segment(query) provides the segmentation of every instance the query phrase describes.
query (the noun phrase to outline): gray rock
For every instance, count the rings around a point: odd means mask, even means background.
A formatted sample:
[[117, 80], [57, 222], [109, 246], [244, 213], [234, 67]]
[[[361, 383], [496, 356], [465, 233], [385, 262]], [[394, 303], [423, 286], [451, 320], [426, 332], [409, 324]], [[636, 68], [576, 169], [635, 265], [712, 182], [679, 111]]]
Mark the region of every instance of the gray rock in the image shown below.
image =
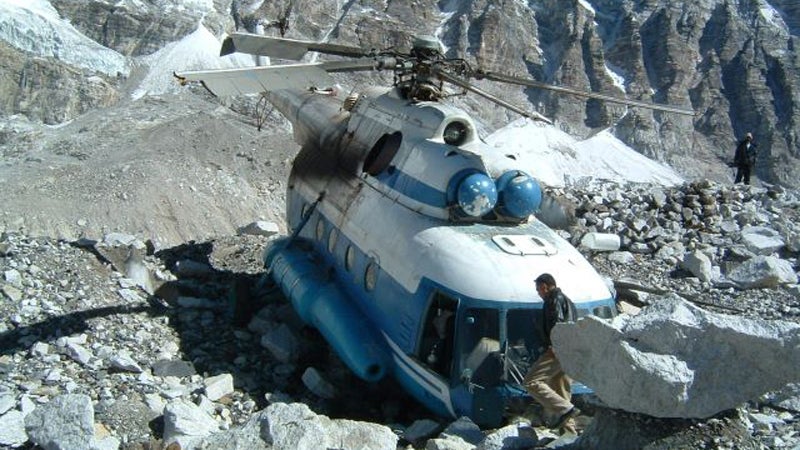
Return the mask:
[[146, 292], [151, 295], [155, 292], [155, 287], [154, 276], [143, 260], [141, 253], [143, 252], [132, 252], [124, 263], [124, 272], [125, 276]]
[[713, 275], [712, 270], [712, 264], [710, 259], [703, 252], [695, 251], [684, 254], [683, 261], [680, 265], [702, 281], [707, 282], [711, 281]]
[[216, 309], [220, 306], [219, 303], [207, 298], [192, 297], [186, 296], [179, 296], [177, 299], [177, 304], [183, 308], [211, 309]]
[[397, 448], [398, 437], [392, 430], [385, 426], [379, 424], [342, 419], [331, 420], [324, 416], [319, 416], [320, 420], [326, 425], [327, 448], [335, 448], [345, 450], [372, 450], [393, 449]]
[[786, 239], [786, 246], [791, 252], [796, 253], [800, 253], [800, 233], [792, 232]]
[[771, 256], [757, 256], [736, 266], [727, 274], [727, 278], [735, 282], [743, 288], [748, 289], [752, 288], [775, 287], [782, 284], [797, 284], [798, 278], [791, 264], [787, 261]]
[[41, 357], [47, 355], [49, 352], [49, 348], [50, 348], [49, 344], [42, 342], [36, 342], [31, 348], [31, 354], [34, 356]]
[[308, 367], [304, 372], [301, 378], [305, 386], [316, 395], [322, 398], [328, 399], [332, 399], [336, 397], [336, 389], [326, 380], [322, 376], [314, 367]]
[[18, 447], [28, 441], [28, 436], [25, 430], [25, 424], [24, 415], [21, 411], [13, 410], [0, 415], [0, 446], [8, 446], [13, 448]]
[[25, 429], [30, 441], [48, 450], [89, 449], [94, 445], [94, 410], [89, 396], [81, 394], [65, 394], [53, 398], [50, 402], [38, 406], [25, 417]]
[[88, 365], [94, 356], [92, 352], [88, 349], [79, 344], [71, 342], [67, 342], [66, 347], [68, 355], [74, 360], [84, 365]]
[[238, 229], [238, 234], [243, 235], [248, 235], [263, 236], [267, 237], [275, 235], [280, 232], [278, 225], [274, 222], [262, 221], [257, 221], [249, 224]]
[[134, 373], [138, 373], [142, 372], [142, 369], [136, 361], [131, 357], [129, 353], [125, 351], [122, 351], [109, 357], [109, 361], [110, 365], [114, 368], [125, 371]]
[[209, 264], [186, 259], [175, 262], [174, 272], [179, 276], [184, 277], [204, 278], [212, 274], [214, 270]]
[[142, 302], [143, 300], [142, 296], [136, 290], [132, 289], [127, 289], [123, 288], [118, 290], [117, 292], [127, 303], [134, 304]]
[[477, 446], [477, 450], [526, 450], [534, 446], [538, 443], [538, 438], [536, 432], [532, 427], [521, 424], [512, 424], [501, 428], [487, 435], [485, 439]]
[[720, 223], [720, 230], [725, 234], [734, 234], [740, 231], [741, 229], [738, 224], [734, 221], [730, 220], [725, 220]]
[[768, 430], [777, 425], [782, 425], [786, 423], [783, 420], [773, 415], [770, 415], [758, 413], [749, 413], [748, 418], [756, 425], [756, 429], [766, 429]]
[[441, 436], [456, 436], [473, 445], [478, 445], [483, 440], [485, 436], [480, 427], [467, 417], [462, 417], [451, 423], [442, 431]]
[[210, 450], [272, 450], [272, 446], [268, 445], [261, 436], [262, 427], [266, 425], [267, 418], [266, 411], [261, 411], [250, 417], [246, 423], [241, 426], [233, 428], [229, 430], [219, 432], [203, 438], [197, 445], [197, 449]]
[[22, 288], [22, 277], [18, 270], [14, 269], [9, 269], [4, 272], [4, 278], [7, 283], [17, 288]]
[[2, 393], [0, 396], [0, 415], [4, 414], [16, 406], [16, 401], [14, 395], [9, 393]]
[[148, 408], [153, 412], [158, 414], [162, 414], [166, 404], [163, 399], [159, 394], [150, 393], [144, 395], [144, 401]]
[[146, 247], [145, 243], [133, 235], [121, 233], [114, 232], [104, 235], [101, 245], [104, 245], [108, 247], [132, 247], [138, 249], [145, 249]]
[[32, 401], [30, 395], [23, 395], [20, 399], [20, 405], [19, 407], [25, 417], [32, 412], [36, 408], [36, 404]]
[[619, 250], [621, 244], [619, 235], [611, 233], [586, 233], [581, 240], [581, 246], [582, 246], [590, 250], [599, 251], [615, 251]]
[[634, 256], [630, 252], [624, 251], [611, 252], [607, 257], [608, 260], [614, 262], [621, 264], [632, 264], [635, 260]]
[[192, 363], [181, 360], [159, 360], [154, 363], [152, 367], [153, 375], [164, 377], [170, 376], [175, 377], [183, 377], [195, 375], [196, 371]]
[[785, 243], [778, 232], [768, 227], [745, 227], [742, 231], [742, 240], [749, 250], [758, 255], [770, 255], [776, 252], [785, 246]]
[[460, 437], [447, 435], [442, 437], [431, 439], [426, 442], [425, 450], [474, 450], [476, 446], [463, 440]]
[[17, 303], [21, 300], [23, 296], [23, 292], [19, 289], [11, 285], [5, 284], [0, 286], [0, 290], [7, 298], [13, 302]]
[[204, 411], [196, 405], [185, 400], [177, 399], [168, 403], [164, 409], [164, 432], [163, 439], [165, 444], [176, 442], [184, 449], [192, 448], [197, 443], [201, 441], [203, 437], [207, 436], [215, 432], [219, 431], [219, 424], [210, 416]]
[[791, 383], [780, 390], [772, 394], [768, 400], [770, 404], [772, 404], [786, 410], [794, 411], [796, 413], [800, 413], [800, 383]]
[[332, 420], [324, 416], [317, 416], [306, 405], [296, 403], [292, 404], [276, 403], [266, 408], [266, 422], [261, 429], [261, 438], [275, 450], [313, 450], [325, 448], [334, 448], [344, 450], [373, 450], [396, 449], [398, 438], [389, 428], [382, 425], [346, 420]]
[[406, 441], [414, 443], [432, 436], [439, 430], [441, 426], [438, 422], [428, 419], [423, 419], [419, 420], [415, 420], [409, 427], [405, 429], [402, 436]]
[[204, 387], [206, 395], [210, 401], [216, 401], [225, 396], [234, 392], [233, 379], [232, 374], [221, 374], [216, 376], [211, 377], [204, 379]]
[[611, 407], [658, 417], [707, 417], [745, 402], [800, 378], [800, 354], [795, 350], [800, 343], [800, 325], [788, 322], [757, 320], [706, 312], [674, 296], [662, 296], [636, 316], [619, 316], [610, 322], [594, 317], [587, 317], [575, 323], [557, 325], [553, 331], [554, 347], [566, 372], [593, 389], [598, 397]]
[[267, 348], [274, 357], [279, 361], [285, 363], [289, 363], [293, 362], [297, 359], [299, 350], [299, 344], [297, 338], [288, 326], [281, 323], [278, 327], [271, 329], [262, 337], [260, 342], [263, 347]]

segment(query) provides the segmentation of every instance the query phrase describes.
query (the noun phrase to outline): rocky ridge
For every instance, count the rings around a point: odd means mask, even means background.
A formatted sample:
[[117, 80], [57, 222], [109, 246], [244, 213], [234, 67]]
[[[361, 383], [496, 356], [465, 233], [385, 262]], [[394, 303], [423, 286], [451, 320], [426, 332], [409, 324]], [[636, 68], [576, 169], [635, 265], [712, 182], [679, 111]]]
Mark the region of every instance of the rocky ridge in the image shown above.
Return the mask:
[[[633, 109], [536, 90], [478, 81], [478, 86], [511, 102], [525, 105], [555, 119], [561, 128], [582, 138], [609, 127], [626, 144], [650, 157], [668, 163], [689, 177], [724, 179], [736, 141], [747, 132], [753, 132], [761, 148], [755, 173], [765, 181], [797, 187], [798, 156], [800, 67], [795, 53], [800, 10], [789, 0], [730, 2], [707, 0], [688, 3], [676, 0], [653, 2], [595, 0], [567, 2], [549, 0], [529, 4], [480, 0], [460, 2], [417, 1], [413, 6], [401, 1], [344, 6], [334, 1], [283, 0], [267, 2], [219, 1], [202, 3], [175, 0], [134, 2], [112, 5], [106, 1], [51, 0], [52, 8], [88, 39], [120, 54], [131, 66], [130, 74], [96, 73], [51, 55], [31, 59], [25, 56], [34, 50], [12, 46], [13, 33], [2, 34], [7, 42], [0, 49], [0, 88], [3, 92], [0, 110], [4, 115], [23, 114], [32, 120], [60, 124], [88, 111], [124, 101], [150, 65], [146, 57], [193, 32], [198, 21], [215, 36], [236, 29], [301, 39], [320, 40], [378, 48], [407, 48], [416, 34], [437, 34], [451, 57], [463, 57], [472, 65], [580, 89], [590, 89], [692, 107], [698, 114], [693, 118]], [[510, 112], [471, 96], [453, 100], [482, 118], [494, 129], [510, 121]], [[361, 75], [338, 78], [348, 88], [377, 78]]]
[[[555, 440], [533, 415], [498, 430], [480, 430], [463, 422], [442, 423], [411, 402], [390, 382], [373, 387], [353, 378], [317, 334], [303, 326], [283, 298], [275, 294], [250, 298], [258, 307], [240, 323], [229, 301], [232, 291], [259, 284], [260, 252], [274, 231], [253, 226], [251, 233], [158, 249], [132, 235], [109, 233], [101, 240], [63, 240], [25, 235], [24, 230], [8, 230], [0, 240], [0, 309], [0, 367], [1, 445], [14, 447], [56, 438], [36, 417], [80, 411], [86, 425], [78, 435], [99, 448], [157, 448], [175, 440], [185, 448], [258, 448], [234, 443], [257, 442], [265, 448], [283, 448], [275, 436], [266, 440], [265, 427], [303, 416], [313, 436], [336, 437], [342, 425], [365, 431], [376, 423], [395, 433], [381, 434], [389, 440], [352, 443], [341, 448], [396, 448], [505, 448], [515, 441], [519, 448], [534, 448]], [[560, 192], [574, 201], [576, 221], [563, 234], [577, 242], [588, 232], [615, 230], [626, 238], [620, 252], [584, 252], [599, 270], [612, 279], [630, 281], [620, 296], [643, 306], [658, 299], [647, 290], [674, 291], [711, 310], [747, 317], [800, 322], [800, 293], [797, 282], [796, 222], [799, 201], [795, 191], [697, 183], [671, 189], [599, 183]], [[674, 448], [678, 446], [716, 448], [792, 448], [800, 442], [800, 410], [797, 391], [789, 389], [760, 398], [708, 420], [656, 419], [609, 409], [593, 401], [586, 404], [581, 438], [559, 441], [574, 448], [597, 448], [596, 443], [617, 448]], [[771, 225], [784, 244], [770, 249], [769, 257], [790, 265], [795, 279], [759, 284], [765, 273], [759, 269], [737, 282], [729, 279], [736, 266], [764, 256], [765, 248], [746, 244], [747, 227]], [[627, 222], [627, 211], [639, 208], [639, 217], [653, 210], [656, 222], [667, 232], [651, 234]], [[720, 221], [699, 221], [710, 200], [691, 202], [698, 191], [718, 201]], [[695, 269], [685, 261], [693, 254], [705, 254], [712, 267]], [[655, 213], [678, 199], [683, 206], [679, 215]], [[453, 438], [452, 427], [472, 430], [470, 440]], [[364, 421], [351, 423], [329, 422], [328, 417]]]

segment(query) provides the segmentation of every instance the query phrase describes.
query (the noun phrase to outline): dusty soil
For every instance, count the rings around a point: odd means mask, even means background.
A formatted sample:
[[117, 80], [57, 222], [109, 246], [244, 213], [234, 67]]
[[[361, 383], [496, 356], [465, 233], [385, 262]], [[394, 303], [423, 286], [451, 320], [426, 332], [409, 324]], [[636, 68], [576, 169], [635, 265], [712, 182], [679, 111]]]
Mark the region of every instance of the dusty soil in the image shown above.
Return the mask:
[[291, 160], [298, 148], [292, 139], [288, 125], [274, 113], [262, 131], [258, 130], [252, 117], [234, 113], [209, 96], [198, 96], [187, 92], [177, 96], [152, 97], [89, 113], [65, 125], [45, 128], [14, 118], [0, 125], [0, 190], [4, 194], [0, 209], [0, 231], [25, 231], [27, 235], [56, 237], [71, 240], [81, 237], [96, 239], [113, 230], [136, 235], [144, 240], [150, 239], [159, 247], [234, 233], [237, 228], [256, 220], [274, 221], [282, 226], [285, 185]]

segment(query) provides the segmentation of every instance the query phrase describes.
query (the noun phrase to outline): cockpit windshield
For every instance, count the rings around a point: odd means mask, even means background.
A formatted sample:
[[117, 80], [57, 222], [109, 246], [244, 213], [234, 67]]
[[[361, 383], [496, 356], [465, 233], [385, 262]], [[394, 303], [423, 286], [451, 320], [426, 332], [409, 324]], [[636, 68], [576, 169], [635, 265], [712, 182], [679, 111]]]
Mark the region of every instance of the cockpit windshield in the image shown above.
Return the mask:
[[491, 355], [500, 351], [500, 333], [499, 310], [486, 308], [472, 308], [466, 311], [464, 329], [459, 366], [463, 375], [470, 377], [473, 382], [479, 385], [496, 383], [489, 383], [491, 378], [495, 378], [495, 370]]
[[541, 332], [540, 327], [542, 310], [538, 309], [512, 309], [507, 312], [506, 319], [508, 334], [507, 332], [506, 369], [507, 381], [521, 384], [525, 375], [535, 360], [542, 351], [541, 347]]
[[461, 342], [459, 367], [463, 378], [468, 375], [471, 382], [479, 386], [491, 386], [503, 382], [522, 384], [524, 376], [541, 351], [540, 309], [519, 309], [503, 310], [484, 308], [472, 308], [466, 311], [463, 338]]

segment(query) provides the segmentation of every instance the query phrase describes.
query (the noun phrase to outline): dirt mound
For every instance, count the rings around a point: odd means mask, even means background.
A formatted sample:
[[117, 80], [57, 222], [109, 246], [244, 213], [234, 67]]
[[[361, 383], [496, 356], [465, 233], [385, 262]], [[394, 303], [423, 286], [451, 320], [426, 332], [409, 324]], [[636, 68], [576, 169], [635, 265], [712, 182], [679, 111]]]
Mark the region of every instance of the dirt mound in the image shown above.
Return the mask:
[[277, 222], [282, 228], [285, 185], [291, 161], [297, 149], [286, 126], [276, 118], [260, 132], [250, 117], [237, 114], [209, 99], [187, 93], [175, 96], [152, 97], [89, 113], [63, 126], [47, 127], [26, 123], [24, 119], [10, 120], [0, 130], [0, 189], [5, 193], [0, 222], [0, 231], [24, 231], [28, 234], [73, 239], [84, 237], [96, 239], [111, 231], [131, 233], [162, 246], [234, 233], [237, 228], [258, 219]]

